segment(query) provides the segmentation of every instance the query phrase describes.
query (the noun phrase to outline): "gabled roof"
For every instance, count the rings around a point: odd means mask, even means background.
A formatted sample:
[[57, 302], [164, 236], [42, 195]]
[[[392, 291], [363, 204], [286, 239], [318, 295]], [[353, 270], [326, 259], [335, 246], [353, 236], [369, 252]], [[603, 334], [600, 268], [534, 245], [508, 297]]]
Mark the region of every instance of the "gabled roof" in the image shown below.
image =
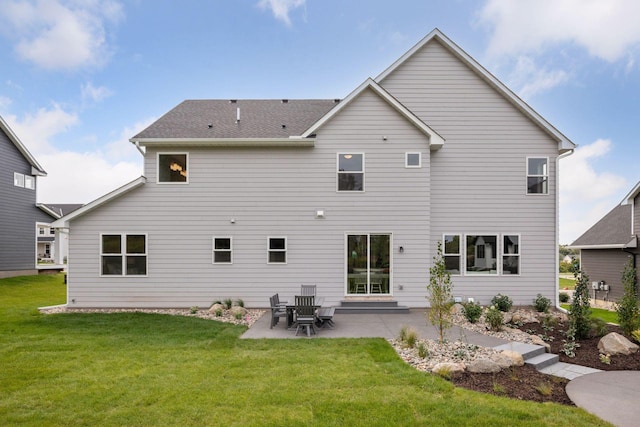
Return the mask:
[[84, 205], [80, 204], [50, 204], [38, 203], [35, 205], [53, 218], [58, 219], [78, 209]]
[[146, 178], [142, 176], [119, 188], [73, 211], [51, 223], [51, 226], [55, 228], [69, 228], [69, 221], [70, 221], [87, 213], [143, 185], [146, 183]]
[[637, 246], [636, 237], [632, 235], [631, 226], [632, 207], [629, 205], [619, 204], [569, 246], [572, 248], [586, 249], [633, 248]]
[[365, 90], [370, 89], [402, 115], [417, 128], [429, 137], [431, 150], [440, 149], [444, 143], [444, 139], [396, 99], [373, 80], [369, 78], [347, 96], [341, 103], [331, 110], [315, 123], [301, 135], [304, 139], [312, 135], [327, 122], [332, 118], [338, 114], [345, 108]]
[[30, 164], [32, 167], [32, 174], [39, 176], [46, 176], [47, 174], [42, 167], [36, 160], [26, 147], [8, 125], [0, 115], [0, 128], [8, 137], [13, 143], [23, 156]]
[[197, 144], [212, 143], [233, 140], [281, 140], [286, 141], [293, 136], [298, 136], [338, 104], [341, 100], [187, 100], [182, 102], [144, 130], [130, 140], [144, 146], [162, 141], [185, 142]]
[[548, 122], [525, 102], [469, 55], [439, 30], [437, 28], [432, 31], [390, 66], [374, 79], [380, 83], [395, 70], [428, 43], [435, 40], [439, 42], [450, 51], [491, 86], [500, 93], [517, 108], [558, 142], [558, 149], [560, 153], [570, 152], [576, 148], [576, 145]]
[[630, 192], [630, 193], [626, 195], [622, 202], [623, 205], [629, 204], [633, 205], [634, 200], [640, 193], [640, 182], [638, 182], [635, 186]]

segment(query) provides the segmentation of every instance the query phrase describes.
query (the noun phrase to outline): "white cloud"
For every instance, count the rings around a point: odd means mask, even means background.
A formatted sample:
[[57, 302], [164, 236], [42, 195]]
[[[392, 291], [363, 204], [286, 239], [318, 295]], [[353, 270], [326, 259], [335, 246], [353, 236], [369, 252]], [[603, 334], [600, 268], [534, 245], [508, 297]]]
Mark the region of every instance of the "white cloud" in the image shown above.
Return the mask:
[[12, 100], [10, 98], [0, 95], [0, 111], [5, 110], [12, 102]]
[[38, 202], [51, 203], [87, 203], [104, 195], [142, 175], [142, 159], [141, 155], [138, 162], [132, 161], [109, 162], [100, 152], [92, 152], [82, 153], [65, 151], [53, 153], [38, 157], [38, 161], [48, 173], [48, 177], [38, 178], [38, 192], [37, 196]]
[[23, 119], [19, 119], [14, 115], [7, 115], [5, 119], [14, 132], [27, 147], [34, 156], [51, 152], [53, 148], [50, 143], [50, 139], [54, 136], [58, 134], [66, 131], [73, 126], [79, 123], [79, 119], [77, 115], [63, 110], [61, 106], [57, 104], [53, 104], [50, 108], [39, 108], [35, 114], [27, 114]]
[[81, 85], [81, 95], [84, 100], [89, 100], [95, 102], [99, 102], [108, 97], [112, 95], [112, 92], [107, 88], [103, 86], [95, 87], [90, 81], [88, 83]]
[[586, 49], [590, 54], [609, 62], [617, 61], [624, 58], [640, 41], [640, 26], [637, 21], [640, 14], [640, 3], [636, 0], [541, 0], [533, 1], [489, 0], [479, 13], [479, 21], [492, 29], [488, 53], [497, 56], [540, 51], [551, 45], [562, 43], [573, 43]]
[[294, 9], [305, 6], [306, 4], [306, 0], [261, 0], [257, 3], [259, 7], [264, 10], [268, 9], [271, 10], [275, 18], [283, 22], [288, 26], [292, 25], [289, 15], [289, 12]]
[[108, 158], [115, 159], [136, 159], [141, 156], [141, 155], [135, 147], [129, 140], [132, 137], [144, 129], [158, 119], [156, 118], [147, 118], [123, 129], [117, 139], [109, 143], [105, 147], [105, 153]]
[[111, 0], [43, 0], [29, 1], [7, 0], [0, 7], [0, 23], [6, 36], [15, 40], [15, 49], [19, 56], [45, 69], [60, 70], [71, 70], [88, 66], [100, 65], [109, 57], [109, 47], [107, 41], [105, 23], [116, 22], [122, 17], [122, 8], [118, 2]]
[[592, 143], [576, 149], [574, 154], [560, 161], [560, 243], [567, 244], [573, 241], [599, 220], [619, 202], [619, 195], [627, 186], [627, 182], [623, 177], [607, 172], [599, 172], [594, 165], [601, 158], [605, 157], [611, 149], [612, 141], [605, 139], [598, 139]]
[[509, 78], [509, 86], [515, 88], [515, 91], [523, 98], [528, 98], [540, 92], [545, 91], [569, 81], [570, 77], [569, 73], [563, 70], [551, 70], [537, 66], [533, 58], [526, 56], [520, 56], [518, 59], [514, 69]]

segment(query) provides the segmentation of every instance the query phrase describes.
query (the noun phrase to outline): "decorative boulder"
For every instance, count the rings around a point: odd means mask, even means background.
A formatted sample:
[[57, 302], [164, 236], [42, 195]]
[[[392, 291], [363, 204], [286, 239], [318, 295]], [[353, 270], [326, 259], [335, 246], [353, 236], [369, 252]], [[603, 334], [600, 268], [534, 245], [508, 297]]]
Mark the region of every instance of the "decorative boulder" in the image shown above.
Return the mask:
[[601, 338], [598, 344], [598, 349], [601, 354], [618, 355], [629, 355], [637, 352], [640, 347], [633, 343], [623, 336], [615, 332], [612, 332]]
[[499, 364], [491, 360], [487, 359], [480, 359], [475, 361], [474, 361], [467, 365], [467, 371], [475, 373], [496, 373], [501, 371], [502, 369]]
[[508, 312], [504, 312], [506, 313], [503, 313], [503, 322], [506, 324], [511, 322], [513, 317], [513, 313]]
[[437, 364], [432, 368], [432, 372], [437, 374], [442, 375], [450, 374], [456, 372], [462, 372], [466, 369], [463, 363], [442, 362]]
[[509, 358], [511, 361], [511, 365], [514, 366], [523, 366], [525, 362], [523, 356], [519, 353], [515, 351], [509, 350], [503, 350], [501, 353], [505, 356]]
[[550, 344], [544, 341], [540, 336], [531, 334], [530, 337], [531, 338], [532, 344], [541, 346], [545, 347], [545, 352], [550, 353], [551, 349]]
[[508, 356], [502, 353], [496, 353], [490, 356], [490, 360], [496, 363], [501, 369], [505, 369], [510, 367], [514, 364], [513, 363], [512, 359]]
[[212, 313], [214, 313], [218, 311], [219, 310], [224, 311], [224, 306], [221, 304], [214, 304], [209, 308], [209, 312]]
[[234, 306], [233, 308], [232, 306], [231, 313], [235, 316], [239, 315], [243, 316], [246, 314], [247, 310], [243, 307], [238, 306]]
[[456, 303], [452, 306], [451, 307], [450, 312], [453, 314], [461, 314], [465, 311], [462, 310], [464, 309], [463, 305], [459, 303]]

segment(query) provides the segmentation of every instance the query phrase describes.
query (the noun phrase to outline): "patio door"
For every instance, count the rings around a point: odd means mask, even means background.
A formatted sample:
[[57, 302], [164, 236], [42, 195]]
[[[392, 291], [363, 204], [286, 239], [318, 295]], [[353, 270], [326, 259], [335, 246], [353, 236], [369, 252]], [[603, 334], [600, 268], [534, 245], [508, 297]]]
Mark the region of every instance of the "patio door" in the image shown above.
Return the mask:
[[391, 251], [391, 234], [354, 234], [347, 236], [346, 264], [347, 268], [347, 295], [377, 295], [390, 293]]

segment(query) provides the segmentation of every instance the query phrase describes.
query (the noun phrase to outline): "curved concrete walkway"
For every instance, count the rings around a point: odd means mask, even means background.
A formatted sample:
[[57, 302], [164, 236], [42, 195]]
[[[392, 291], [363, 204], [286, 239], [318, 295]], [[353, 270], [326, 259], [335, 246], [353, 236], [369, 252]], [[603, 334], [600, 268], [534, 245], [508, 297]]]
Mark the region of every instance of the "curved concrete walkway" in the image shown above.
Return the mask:
[[640, 377], [639, 371], [603, 371], [578, 377], [569, 382], [566, 388], [567, 396], [579, 407], [619, 427], [635, 427], [640, 425]]

